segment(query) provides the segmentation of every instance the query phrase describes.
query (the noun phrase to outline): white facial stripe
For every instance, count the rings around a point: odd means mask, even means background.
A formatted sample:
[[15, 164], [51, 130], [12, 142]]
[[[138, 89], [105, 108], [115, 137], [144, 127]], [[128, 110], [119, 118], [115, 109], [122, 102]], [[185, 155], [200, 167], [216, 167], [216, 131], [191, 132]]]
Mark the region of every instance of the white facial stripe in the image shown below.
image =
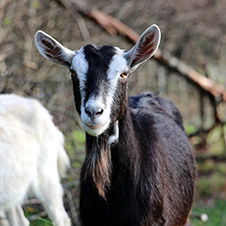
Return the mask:
[[109, 68], [107, 72], [107, 74], [110, 84], [110, 89], [107, 98], [107, 105], [112, 105], [114, 95], [117, 87], [117, 83], [121, 73], [122, 73], [129, 70], [129, 68], [126, 60], [124, 57], [124, 51], [116, 47], [115, 46], [116, 52], [116, 53], [112, 59], [111, 64], [110, 62]]
[[72, 61], [72, 65], [71, 65], [73, 69], [77, 72], [78, 76], [81, 76], [82, 77], [87, 73], [88, 69], [89, 66], [84, 53], [83, 48], [83, 46], [80, 50], [76, 51], [76, 54]]
[[86, 76], [88, 69], [89, 66], [87, 60], [85, 59], [85, 55], [82, 47], [77, 53], [73, 59], [72, 61], [71, 68], [72, 69], [75, 71], [76, 71], [78, 78], [80, 82], [81, 101], [81, 107], [84, 106], [84, 102], [85, 96], [84, 90], [86, 78]]
[[124, 51], [116, 47], [115, 46], [116, 52], [116, 53], [113, 57], [111, 62], [109, 66], [108, 72], [107, 72], [109, 80], [110, 79], [115, 79], [113, 78], [117, 77], [123, 72], [127, 71], [129, 69], [127, 63], [126, 59], [124, 57]]

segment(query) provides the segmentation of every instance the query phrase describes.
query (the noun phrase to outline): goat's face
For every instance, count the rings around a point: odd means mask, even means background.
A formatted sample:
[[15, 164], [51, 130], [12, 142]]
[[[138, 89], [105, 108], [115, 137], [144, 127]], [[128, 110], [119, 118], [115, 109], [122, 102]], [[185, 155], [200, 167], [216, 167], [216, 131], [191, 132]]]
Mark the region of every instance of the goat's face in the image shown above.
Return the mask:
[[[92, 135], [97, 136], [104, 132], [108, 128], [110, 124], [117, 120], [123, 107], [123, 100], [125, 99], [127, 74], [129, 74], [129, 67], [127, 61], [124, 56], [124, 52], [118, 48], [109, 46], [96, 47], [92, 45], [88, 45], [81, 48], [75, 55], [70, 66], [75, 93], [75, 102], [78, 103], [77, 110], [79, 112], [83, 126], [88, 133]], [[79, 92], [75, 91], [79, 90]]]
[[149, 59], [154, 54], [158, 47], [160, 40], [160, 30], [155, 24], [146, 30], [141, 36], [135, 46], [130, 51], [126, 52], [116, 47], [108, 46], [96, 47], [92, 45], [87, 45], [76, 51], [72, 51], [64, 47], [57, 41], [47, 34], [41, 31], [37, 31], [35, 38], [36, 44], [39, 51], [42, 55], [53, 62], [69, 66], [72, 76], [76, 106], [76, 108], [80, 116], [84, 128], [89, 135], [97, 136], [101, 134], [105, 131], [119, 119], [125, 108], [127, 80], [128, 76], [132, 72], [142, 63]]

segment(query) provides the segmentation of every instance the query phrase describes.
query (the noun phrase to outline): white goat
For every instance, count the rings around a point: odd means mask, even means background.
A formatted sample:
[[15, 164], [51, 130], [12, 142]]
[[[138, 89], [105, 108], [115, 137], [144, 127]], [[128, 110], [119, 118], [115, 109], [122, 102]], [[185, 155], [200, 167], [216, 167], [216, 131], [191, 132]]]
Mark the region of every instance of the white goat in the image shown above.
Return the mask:
[[[22, 97], [12, 94], [8, 95], [0, 95], [0, 216], [6, 215], [10, 226], [28, 226], [30, 222], [26, 219], [20, 206], [25, 198], [30, 194], [34, 195], [41, 201], [49, 216], [56, 226], [71, 226], [70, 220], [63, 206], [63, 190], [60, 181], [60, 176], [63, 176], [67, 167], [69, 167], [69, 159], [64, 149], [64, 138], [62, 133], [56, 128], [48, 111], [36, 100]], [[3, 225], [0, 218], [0, 225]]]

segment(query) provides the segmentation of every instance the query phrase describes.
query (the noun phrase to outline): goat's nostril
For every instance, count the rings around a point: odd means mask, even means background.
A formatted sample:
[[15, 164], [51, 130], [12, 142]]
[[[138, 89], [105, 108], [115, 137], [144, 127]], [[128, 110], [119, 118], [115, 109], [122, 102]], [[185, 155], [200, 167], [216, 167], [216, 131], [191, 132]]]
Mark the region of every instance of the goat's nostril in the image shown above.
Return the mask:
[[94, 107], [90, 108], [91, 107], [86, 107], [85, 110], [86, 113], [89, 117], [94, 118], [100, 116], [103, 112], [104, 110], [102, 108], [98, 107]]
[[98, 112], [97, 111], [96, 115], [101, 115], [103, 113], [103, 109], [100, 108]]
[[92, 114], [88, 107], [86, 107], [85, 110], [86, 114], [90, 116], [92, 115]]

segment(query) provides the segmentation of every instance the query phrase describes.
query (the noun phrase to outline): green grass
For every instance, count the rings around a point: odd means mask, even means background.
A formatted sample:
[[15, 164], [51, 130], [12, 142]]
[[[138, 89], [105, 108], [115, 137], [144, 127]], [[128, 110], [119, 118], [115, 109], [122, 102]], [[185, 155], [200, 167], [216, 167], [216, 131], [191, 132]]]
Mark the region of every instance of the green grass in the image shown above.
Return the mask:
[[207, 144], [211, 154], [215, 154], [215, 155], [224, 153], [225, 152], [224, 139], [223, 128], [225, 131], [225, 125], [224, 128], [218, 126], [215, 128], [208, 134], [207, 139]]
[[191, 134], [195, 132], [196, 132], [197, 128], [197, 127], [191, 124], [186, 124], [184, 125], [185, 129], [185, 130], [187, 134]]
[[[38, 219], [34, 220], [29, 220], [30, 222], [30, 226], [53, 226], [53, 224], [48, 218], [40, 217]], [[26, 207], [24, 211], [26, 217], [31, 217], [31, 216], [39, 213], [38, 209], [31, 207]]]
[[222, 198], [226, 199], [226, 164], [223, 162], [219, 162], [217, 163], [210, 159], [206, 159], [205, 161], [201, 163], [197, 163], [198, 174], [198, 178], [196, 186], [196, 196], [200, 199], [204, 198], [204, 199], [212, 197], [212, 198], [216, 198], [220, 199]]
[[222, 127], [217, 127], [208, 134], [207, 139], [207, 144], [208, 150], [201, 152], [196, 152], [196, 155], [199, 156], [206, 157], [201, 161], [197, 163], [197, 169], [198, 175], [196, 187], [195, 203], [191, 212], [199, 215], [205, 212], [208, 216], [208, 222], [203, 222], [197, 218], [192, 218], [191, 221], [194, 226], [226, 226], [226, 162], [216, 161], [211, 158], [211, 156], [225, 156], [225, 147], [224, 145]]
[[70, 134], [66, 136], [66, 142], [65, 147], [70, 158], [72, 166], [73, 167], [79, 170], [85, 158], [85, 132], [80, 130], [75, 130]]
[[203, 222], [199, 219], [197, 218], [191, 217], [191, 222], [193, 226], [225, 226], [226, 224], [226, 200], [220, 200], [216, 199], [218, 200], [212, 200], [212, 204], [207, 204], [204, 202], [199, 202], [196, 204], [194, 206], [192, 210], [192, 214], [199, 215], [206, 213], [208, 216], [208, 220], [207, 222]]
[[41, 218], [37, 219], [39, 220], [32, 221], [30, 222], [30, 226], [53, 226], [53, 223], [51, 221]]

